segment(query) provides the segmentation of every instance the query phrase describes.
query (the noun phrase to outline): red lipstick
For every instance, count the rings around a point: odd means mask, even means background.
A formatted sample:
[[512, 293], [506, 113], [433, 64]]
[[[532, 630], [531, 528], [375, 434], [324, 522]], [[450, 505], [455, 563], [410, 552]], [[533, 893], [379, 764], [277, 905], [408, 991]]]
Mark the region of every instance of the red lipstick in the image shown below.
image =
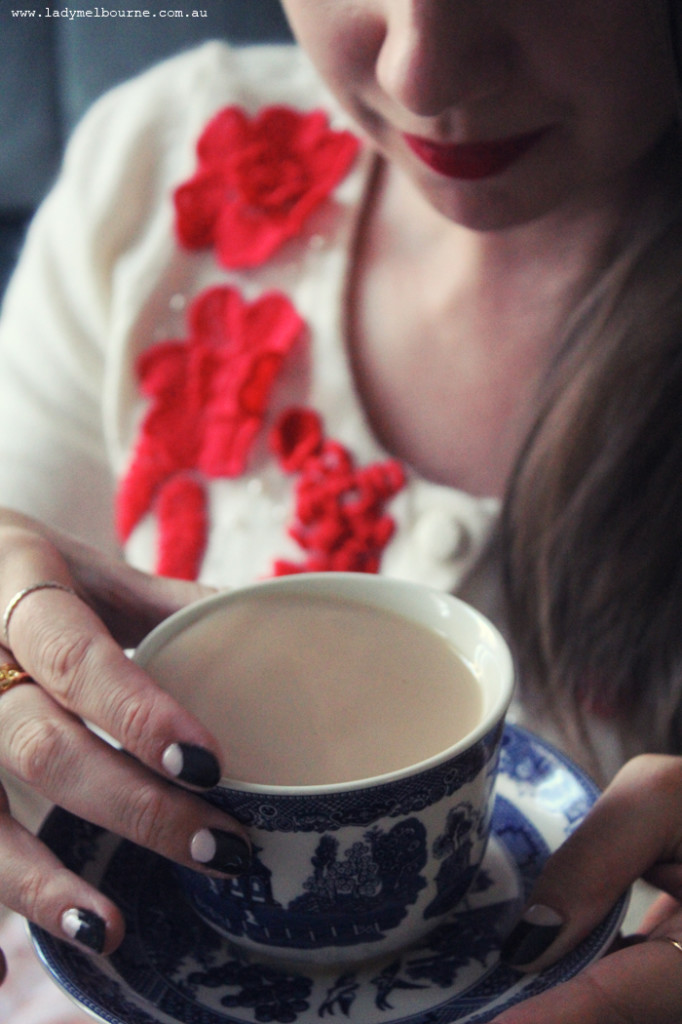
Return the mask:
[[403, 137], [410, 148], [421, 161], [437, 172], [450, 178], [464, 180], [478, 180], [501, 173], [517, 161], [537, 143], [547, 132], [547, 127], [529, 133], [497, 140], [457, 144], [441, 144], [416, 136], [405, 134]]

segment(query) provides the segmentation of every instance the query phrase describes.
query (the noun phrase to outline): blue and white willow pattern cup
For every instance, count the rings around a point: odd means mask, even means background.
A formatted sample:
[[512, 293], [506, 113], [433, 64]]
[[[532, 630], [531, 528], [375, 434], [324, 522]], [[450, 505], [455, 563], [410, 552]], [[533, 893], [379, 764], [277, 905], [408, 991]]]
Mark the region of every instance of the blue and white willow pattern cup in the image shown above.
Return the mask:
[[[285, 577], [209, 597], [171, 616], [146, 638], [135, 653], [135, 661], [159, 679], [154, 663], [162, 649], [203, 616], [222, 610], [227, 616], [243, 597], [269, 593], [351, 601], [398, 614], [447, 639], [475, 676], [483, 696], [483, 709], [475, 726], [465, 737], [427, 759], [374, 777], [325, 785], [285, 786], [224, 779], [205, 797], [248, 826], [254, 853], [251, 871], [234, 880], [219, 880], [182, 867], [177, 868], [185, 894], [203, 919], [239, 946], [279, 961], [336, 965], [366, 960], [409, 947], [436, 927], [463, 898], [481, 864], [489, 835], [499, 748], [513, 686], [513, 665], [505, 641], [485, 617], [459, 599], [414, 583], [361, 574], [327, 573]], [[183, 670], [196, 687], [191, 648], [182, 646]], [[229, 692], [229, 659], [225, 685]]]

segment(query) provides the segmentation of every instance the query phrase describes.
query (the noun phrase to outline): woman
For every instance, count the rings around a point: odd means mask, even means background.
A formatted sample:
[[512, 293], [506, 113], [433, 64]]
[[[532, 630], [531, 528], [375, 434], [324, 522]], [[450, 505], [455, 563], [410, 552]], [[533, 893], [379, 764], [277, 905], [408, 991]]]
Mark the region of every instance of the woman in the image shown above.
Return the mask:
[[[248, 838], [236, 824], [163, 780], [208, 787], [229, 756], [121, 653], [165, 615], [197, 594], [196, 585], [146, 575], [117, 562], [109, 515], [113, 503], [127, 559], [148, 572], [231, 586], [261, 574], [322, 567], [378, 569], [455, 589], [503, 623], [500, 554], [504, 555], [510, 637], [519, 652], [529, 721], [556, 732], [557, 703], [576, 708], [562, 742], [607, 778], [627, 755], [643, 750], [680, 751], [674, 619], [678, 584], [675, 550], [678, 467], [675, 391], [679, 326], [678, 251], [680, 146], [670, 25], [679, 6], [650, 0], [520, 0], [453, 3], [448, 0], [285, 0], [292, 26], [316, 70], [297, 51], [237, 55], [215, 46], [182, 58], [102, 101], [73, 143], [61, 181], [38, 219], [6, 304], [1, 331], [3, 408], [12, 428], [0, 450], [0, 494], [7, 507], [0, 530], [0, 595], [8, 652], [38, 685], [11, 685], [0, 699], [0, 764], [6, 774], [75, 812], [179, 862], [229, 874], [248, 866]], [[121, 913], [88, 885], [66, 873], [5, 808], [0, 831], [3, 859], [0, 898], [48, 930], [108, 954], [123, 937]], [[614, 971], [628, 999], [635, 976], [647, 1024], [682, 1017], [682, 998], [663, 1008], [661, 987], [630, 970], [631, 961], [671, 969], [671, 943], [646, 943], [600, 963], [595, 979]], [[558, 951], [575, 939], [573, 907], [586, 919], [578, 889], [547, 899]], [[627, 850], [618, 885], [673, 850], [666, 836], [637, 857]], [[584, 983], [581, 1021], [617, 1019]], [[111, 748], [81, 725], [83, 718], [116, 739], [133, 759]], [[590, 828], [580, 863], [601, 865]], [[569, 1020], [555, 999], [546, 1018]], [[102, 803], [103, 779], [117, 798]]]

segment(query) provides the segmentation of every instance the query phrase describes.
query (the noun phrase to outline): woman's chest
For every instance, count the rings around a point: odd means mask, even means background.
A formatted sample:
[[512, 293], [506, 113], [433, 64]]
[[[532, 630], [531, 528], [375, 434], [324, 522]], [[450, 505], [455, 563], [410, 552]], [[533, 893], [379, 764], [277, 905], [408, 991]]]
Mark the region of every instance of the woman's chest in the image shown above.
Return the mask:
[[547, 364], [547, 347], [519, 332], [503, 318], [497, 323], [477, 324], [468, 318], [422, 315], [417, 302], [405, 302], [398, 291], [392, 303], [367, 296], [368, 317], [356, 321], [351, 347], [356, 387], [372, 428], [386, 450], [403, 461], [426, 479], [474, 494], [501, 497], [521, 447], [533, 422], [537, 399]]

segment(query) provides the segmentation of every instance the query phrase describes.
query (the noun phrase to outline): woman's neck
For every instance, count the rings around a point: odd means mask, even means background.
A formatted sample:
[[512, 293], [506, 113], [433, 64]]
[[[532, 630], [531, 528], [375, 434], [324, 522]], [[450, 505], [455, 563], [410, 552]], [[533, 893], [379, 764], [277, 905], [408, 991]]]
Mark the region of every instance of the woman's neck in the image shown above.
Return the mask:
[[377, 177], [374, 193], [363, 222], [349, 295], [349, 346], [358, 389], [370, 421], [383, 445], [429, 479], [478, 493], [501, 495], [520, 447], [533, 420], [537, 390], [561, 340], [566, 318], [606, 260], [619, 221], [615, 210], [565, 211], [541, 221], [500, 232], [476, 233], [452, 223], [430, 207], [403, 175], [384, 169]]
[[632, 206], [631, 185], [625, 185], [606, 196], [594, 195], [576, 201], [533, 221], [497, 231], [474, 231], [450, 221], [431, 206], [406, 176], [392, 167], [378, 181], [373, 227], [375, 232], [389, 232], [394, 250], [408, 257], [418, 253], [431, 261], [434, 287], [445, 293], [475, 293], [483, 302], [488, 294], [494, 308], [503, 301], [512, 305], [539, 284], [551, 285], [552, 294], [561, 291], [571, 294], [592, 279], [610, 256], [613, 244]]

